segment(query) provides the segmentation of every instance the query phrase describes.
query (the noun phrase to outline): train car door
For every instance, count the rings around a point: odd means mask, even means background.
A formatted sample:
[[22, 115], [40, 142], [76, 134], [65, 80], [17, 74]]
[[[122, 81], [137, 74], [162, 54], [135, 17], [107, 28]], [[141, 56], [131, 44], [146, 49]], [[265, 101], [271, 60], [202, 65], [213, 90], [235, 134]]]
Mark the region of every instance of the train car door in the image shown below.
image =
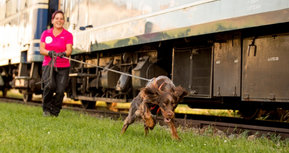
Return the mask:
[[59, 0], [49, 0], [48, 15], [48, 19], [47, 17], [48, 21], [48, 25], [51, 27], [52, 27], [51, 18], [53, 13], [57, 10], [58, 10], [59, 6]]
[[288, 61], [289, 54], [288, 50], [289, 38], [289, 34], [284, 35], [273, 35], [265, 36], [254, 38], [248, 38], [244, 39], [243, 44], [243, 55], [244, 63], [243, 63], [242, 100], [249, 101], [269, 101], [280, 102], [289, 100], [289, 78], [288, 80], [289, 72], [289, 59]]
[[232, 35], [224, 36], [220, 36], [223, 38], [228, 37], [224, 40], [219, 42], [214, 43], [214, 81], [213, 86], [214, 90], [213, 93], [214, 97], [240, 97], [241, 75], [241, 37], [236, 35], [236, 36]]

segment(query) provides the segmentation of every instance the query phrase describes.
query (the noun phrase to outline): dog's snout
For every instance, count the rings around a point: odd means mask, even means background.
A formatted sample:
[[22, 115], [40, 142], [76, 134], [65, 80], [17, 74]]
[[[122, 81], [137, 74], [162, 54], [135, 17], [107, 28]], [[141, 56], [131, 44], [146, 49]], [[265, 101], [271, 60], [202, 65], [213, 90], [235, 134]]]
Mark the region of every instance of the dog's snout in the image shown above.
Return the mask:
[[167, 114], [169, 117], [173, 117], [174, 116], [174, 112], [172, 111], [168, 111]]

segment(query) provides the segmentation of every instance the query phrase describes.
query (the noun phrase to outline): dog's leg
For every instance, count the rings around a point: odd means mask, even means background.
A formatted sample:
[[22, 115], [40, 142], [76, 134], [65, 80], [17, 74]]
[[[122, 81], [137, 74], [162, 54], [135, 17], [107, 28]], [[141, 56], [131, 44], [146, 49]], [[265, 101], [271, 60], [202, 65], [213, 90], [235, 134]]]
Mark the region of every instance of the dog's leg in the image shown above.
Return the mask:
[[146, 137], [149, 132], [149, 128], [151, 130], [153, 130], [154, 126], [155, 128], [156, 122], [153, 118], [151, 114], [147, 114], [143, 116], [145, 116], [145, 125], [144, 123], [145, 131], [145, 135]]
[[170, 126], [171, 130], [172, 138], [178, 140], [180, 140], [179, 136], [178, 136], [176, 128], [174, 124], [174, 121], [172, 120], [167, 124]]
[[148, 106], [146, 105], [148, 104], [144, 104], [143, 107], [144, 107], [143, 109], [144, 111], [142, 117], [144, 121], [145, 125], [145, 127], [147, 127], [151, 129], [153, 129], [155, 125], [155, 120], [153, 118]]
[[130, 124], [134, 123], [134, 122], [137, 117], [139, 113], [136, 113], [140, 111], [138, 111], [139, 103], [141, 102], [138, 102], [142, 100], [138, 98], [140, 97], [139, 96], [134, 99], [133, 100], [129, 110], [129, 113], [124, 122], [123, 129], [122, 127], [121, 133], [124, 134]]
[[136, 117], [135, 112], [130, 112], [128, 116], [126, 118], [124, 122], [123, 129], [122, 127], [121, 133], [124, 134], [130, 124], [134, 123], [135, 120], [137, 116]]
[[124, 134], [128, 127], [131, 123], [131, 117], [130, 116], [126, 116], [128, 117], [126, 118], [123, 126], [121, 132], [121, 134]]
[[149, 126], [148, 128], [145, 124], [145, 136], [147, 136], [149, 132]]
[[145, 133], [145, 137], [149, 132], [149, 129], [153, 130], [152, 129], [154, 128], [155, 124], [155, 122], [153, 118], [152, 119], [152, 115], [147, 105], [148, 104], [142, 103], [140, 106], [140, 115], [142, 118], [144, 122]]
[[153, 124], [150, 128], [150, 130], [153, 130], [156, 124], [157, 119], [156, 115], [152, 115]]

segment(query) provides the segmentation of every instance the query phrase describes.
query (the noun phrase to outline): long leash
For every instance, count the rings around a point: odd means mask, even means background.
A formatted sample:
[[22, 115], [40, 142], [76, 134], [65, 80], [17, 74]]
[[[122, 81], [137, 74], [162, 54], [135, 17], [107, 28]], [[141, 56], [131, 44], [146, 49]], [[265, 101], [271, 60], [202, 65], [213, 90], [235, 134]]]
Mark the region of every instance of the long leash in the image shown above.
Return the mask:
[[[150, 82], [153, 79], [148, 79], [146, 78], [133, 75], [123, 72], [107, 68], [103, 67], [93, 64], [88, 63], [78, 60], [67, 57], [61, 57], [67, 59], [71, 61], [79, 63], [88, 65], [92, 66], [105, 70], [110, 71], [116, 73], [117, 73], [131, 77], [132, 77], [142, 80]], [[57, 59], [56, 55], [54, 58], [53, 56], [49, 64], [50, 68], [51, 66], [50, 70], [50, 74], [49, 72], [50, 75], [48, 79], [46, 80], [42, 80], [34, 84], [36, 84], [45, 83], [49, 81], [51, 79], [52, 79], [53, 68], [56, 68], [56, 72], [57, 71], [57, 67], [54, 66], [54, 63], [56, 63], [56, 57]]]
[[67, 59], [71, 61], [79, 63], [88, 65], [96, 67], [101, 69], [110, 71], [116, 73], [117, 73], [131, 77], [132, 77], [142, 80], [150, 82], [152, 79], [148, 79], [146, 78], [133, 75], [123, 72], [107, 68], [103, 67], [93, 64], [88, 63], [78, 60], [67, 57], [61, 57]]
[[38, 84], [45, 83], [51, 80], [53, 75], [53, 71], [55, 68], [55, 71], [59, 71], [58, 70], [56, 66], [55, 67], [56, 61], [57, 56], [53, 55], [52, 56], [51, 60], [48, 65], [50, 67], [49, 72], [50, 70], [48, 79], [45, 80], [41, 80], [41, 81], [34, 83], [37, 85]]

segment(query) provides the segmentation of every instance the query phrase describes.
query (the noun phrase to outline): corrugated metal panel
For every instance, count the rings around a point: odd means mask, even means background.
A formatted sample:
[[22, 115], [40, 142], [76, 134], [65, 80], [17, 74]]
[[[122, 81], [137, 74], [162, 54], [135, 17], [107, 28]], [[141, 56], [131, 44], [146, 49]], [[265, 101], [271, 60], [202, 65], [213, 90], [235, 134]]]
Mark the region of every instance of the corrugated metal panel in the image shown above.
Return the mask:
[[189, 96], [196, 97], [205, 97], [210, 98], [212, 95], [212, 49], [213, 48], [210, 47], [206, 48], [192, 48], [178, 49], [174, 49], [173, 60], [173, 71], [172, 69], [173, 74], [172, 78], [173, 82], [177, 85], [181, 85], [183, 87], [189, 92]]

